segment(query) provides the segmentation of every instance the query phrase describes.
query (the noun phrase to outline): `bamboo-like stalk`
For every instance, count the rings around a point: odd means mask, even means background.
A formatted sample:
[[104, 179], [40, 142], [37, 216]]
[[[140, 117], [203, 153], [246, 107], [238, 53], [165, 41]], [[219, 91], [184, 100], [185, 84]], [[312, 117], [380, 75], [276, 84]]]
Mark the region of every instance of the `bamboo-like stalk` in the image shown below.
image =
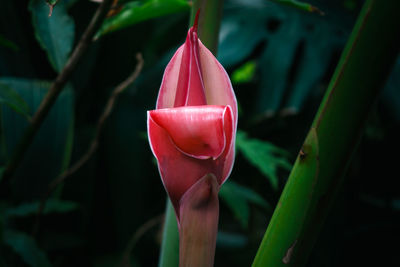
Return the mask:
[[158, 267], [175, 267], [179, 266], [179, 235], [176, 217], [174, 211], [171, 201], [168, 198], [167, 201], [165, 219], [163, 230], [162, 241], [159, 262]]
[[[195, 0], [193, 3], [190, 22], [190, 26], [193, 24], [197, 11], [200, 7], [200, 11], [198, 25], [198, 36], [206, 47], [215, 55], [217, 54], [218, 39], [223, 2], [223, 0]], [[177, 267], [179, 264], [179, 235], [176, 218], [174, 212], [171, 202], [167, 199], [167, 204], [163, 234], [163, 238], [160, 252], [159, 267]]]
[[296, 161], [270, 222], [252, 266], [301, 266], [305, 265], [326, 216], [341, 183], [343, 176], [359, 140], [367, 116], [380, 88], [384, 85], [386, 79], [399, 51], [400, 39], [400, 21], [397, 16], [400, 9], [400, 1], [389, 1], [367, 0], [364, 4], [317, 114]]
[[193, 25], [197, 11], [200, 10], [198, 25], [198, 35], [201, 40], [206, 47], [216, 56], [217, 52], [218, 44], [219, 38], [218, 40], [219, 33], [222, 14], [223, 0], [195, 0], [193, 4], [191, 11], [190, 25]]

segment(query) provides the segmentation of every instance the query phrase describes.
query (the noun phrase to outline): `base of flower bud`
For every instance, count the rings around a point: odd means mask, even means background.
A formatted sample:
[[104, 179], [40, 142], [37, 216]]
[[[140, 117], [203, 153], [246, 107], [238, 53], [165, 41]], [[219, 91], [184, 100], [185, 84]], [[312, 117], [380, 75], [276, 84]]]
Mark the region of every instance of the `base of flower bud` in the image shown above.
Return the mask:
[[209, 267], [213, 266], [214, 262], [215, 249], [218, 226], [219, 209], [218, 194], [219, 186], [216, 177], [212, 174], [207, 174], [192, 186], [183, 196], [180, 202], [180, 222], [179, 227], [180, 245], [179, 254], [180, 267]]

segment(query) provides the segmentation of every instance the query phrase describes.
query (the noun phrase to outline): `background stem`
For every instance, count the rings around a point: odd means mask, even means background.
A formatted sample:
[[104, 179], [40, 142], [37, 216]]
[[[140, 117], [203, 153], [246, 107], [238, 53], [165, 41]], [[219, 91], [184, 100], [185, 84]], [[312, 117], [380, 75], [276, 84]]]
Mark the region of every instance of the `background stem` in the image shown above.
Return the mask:
[[[223, 4], [223, 0], [199, 0], [193, 2], [192, 10], [191, 12], [190, 27], [192, 26], [197, 10], [201, 8], [198, 25], [198, 36], [205, 46], [215, 55], [217, 54], [218, 38]], [[160, 254], [159, 267], [177, 267], [179, 264], [179, 236], [175, 214], [171, 203], [168, 198], [167, 203], [165, 220], [163, 232], [163, 237]]]
[[221, 21], [223, 4], [223, 0], [199, 0], [193, 2], [193, 5], [191, 13], [190, 25], [192, 25], [194, 21], [197, 10], [201, 9], [200, 10], [198, 26], [198, 35], [204, 45], [215, 55], [217, 54], [217, 50], [218, 46], [220, 25]]
[[167, 202], [165, 220], [163, 230], [162, 241], [160, 255], [159, 263], [158, 267], [169, 267], [167, 266], [174, 267], [179, 266], [179, 235], [175, 213], [171, 202], [168, 197]]
[[314, 121], [293, 168], [252, 266], [301, 266], [306, 264], [323, 222], [333, 201], [349, 162], [358, 142], [371, 107], [380, 89], [384, 84], [399, 51], [400, 39], [400, 20], [398, 20], [399, 1], [389, 1], [367, 0], [361, 11]]

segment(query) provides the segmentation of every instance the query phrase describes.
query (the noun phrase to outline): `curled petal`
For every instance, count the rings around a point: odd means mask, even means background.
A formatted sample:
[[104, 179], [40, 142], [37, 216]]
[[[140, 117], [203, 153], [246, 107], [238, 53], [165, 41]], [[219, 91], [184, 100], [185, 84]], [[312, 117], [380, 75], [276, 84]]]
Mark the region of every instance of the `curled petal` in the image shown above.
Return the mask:
[[214, 159], [218, 158], [223, 152], [225, 145], [224, 122], [223, 118], [225, 107], [221, 106], [190, 106], [180, 108], [162, 109], [151, 111], [150, 114], [152, 120], [165, 130], [167, 131], [170, 137], [179, 150], [188, 155], [200, 159], [206, 159], [211, 157]]
[[230, 170], [233, 166], [225, 166], [228, 164], [233, 164], [233, 159], [229, 160], [226, 156], [231, 154], [234, 147], [234, 134], [233, 129], [235, 129], [232, 111], [229, 106], [224, 107], [216, 106], [194, 106], [169, 109], [154, 110], [148, 112], [148, 131], [150, 144], [153, 152], [157, 159], [161, 178], [173, 204], [179, 219], [179, 202], [183, 194], [204, 175], [211, 173], [215, 176], [219, 185], [225, 180], [228, 174], [226, 170]]

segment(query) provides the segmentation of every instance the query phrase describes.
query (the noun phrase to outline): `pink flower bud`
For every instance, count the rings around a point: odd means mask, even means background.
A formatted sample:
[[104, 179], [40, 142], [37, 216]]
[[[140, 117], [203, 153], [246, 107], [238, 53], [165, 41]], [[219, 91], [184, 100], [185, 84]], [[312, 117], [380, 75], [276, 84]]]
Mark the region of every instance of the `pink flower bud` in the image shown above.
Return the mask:
[[230, 80], [226, 72], [214, 56], [201, 42], [197, 36], [197, 22], [193, 27], [189, 29], [186, 41], [175, 53], [165, 70], [156, 105], [156, 110], [148, 111], [148, 133], [150, 145], [153, 153], [157, 159], [160, 174], [165, 188], [174, 206], [179, 223], [181, 201], [186, 192], [207, 174], [213, 174], [219, 187], [229, 177], [234, 161], [237, 120], [237, 104]]

